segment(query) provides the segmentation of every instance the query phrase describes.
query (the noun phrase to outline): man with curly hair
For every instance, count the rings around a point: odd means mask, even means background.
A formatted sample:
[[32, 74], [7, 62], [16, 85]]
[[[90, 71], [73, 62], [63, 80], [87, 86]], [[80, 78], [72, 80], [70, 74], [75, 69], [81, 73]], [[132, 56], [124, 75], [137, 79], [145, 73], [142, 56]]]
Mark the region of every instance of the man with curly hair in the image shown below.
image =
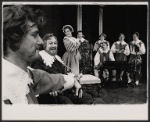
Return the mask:
[[[60, 90], [66, 87], [67, 82], [65, 81], [63, 76], [59, 74], [50, 74], [44, 71], [40, 70], [35, 70], [31, 68], [26, 68], [31, 65], [29, 64], [33, 61], [36, 60], [39, 56], [39, 45], [43, 44], [43, 42], [40, 36], [39, 35], [40, 28], [44, 25], [45, 22], [43, 12], [39, 10], [35, 11], [28, 6], [23, 6], [17, 5], [19, 6], [8, 6], [3, 8], [3, 54], [2, 65], [3, 63], [2, 72], [2, 78], [3, 76], [2, 85], [2, 98], [4, 103], [7, 104], [28, 104], [32, 103], [33, 104], [38, 103], [37, 98], [36, 100], [36, 95], [52, 92], [52, 93], [58, 90]], [[71, 84], [74, 85], [74, 81], [70, 81]]]

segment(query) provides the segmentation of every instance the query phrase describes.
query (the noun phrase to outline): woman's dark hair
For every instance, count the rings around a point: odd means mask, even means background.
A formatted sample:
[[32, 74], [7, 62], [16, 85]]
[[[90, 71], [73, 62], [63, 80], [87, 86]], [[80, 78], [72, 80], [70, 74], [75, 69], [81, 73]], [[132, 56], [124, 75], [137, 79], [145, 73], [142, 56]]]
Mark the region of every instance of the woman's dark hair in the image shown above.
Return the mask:
[[140, 36], [139, 32], [136, 32], [134, 33], [139, 39], [139, 34]]
[[120, 32], [119, 37], [122, 35], [125, 37], [125, 36], [122, 32], [121, 34]]
[[76, 34], [81, 33], [82, 33], [82, 37], [84, 37], [83, 32], [84, 31], [80, 30], [76, 32], [78, 33]]
[[[48, 33], [44, 35], [42, 39], [43, 39], [44, 43], [43, 45], [43, 49], [46, 49], [47, 44], [47, 40], [51, 39], [53, 37], [57, 40], [57, 37], [52, 34], [54, 33]], [[57, 43], [58, 43], [59, 42], [57, 42]]]
[[99, 39], [102, 35], [105, 39], [106, 38], [106, 34], [104, 33], [103, 33], [99, 35]]
[[27, 25], [27, 21], [30, 21], [34, 23], [39, 27], [37, 28], [41, 28], [45, 23], [46, 22], [45, 19], [43, 11], [39, 10], [33, 10], [30, 6], [22, 5], [19, 5], [15, 6], [8, 6], [3, 8], [3, 32], [4, 50], [4, 54], [7, 54], [7, 48], [9, 47], [11, 50], [16, 51], [18, 50], [22, 41], [22, 39], [28, 32]]

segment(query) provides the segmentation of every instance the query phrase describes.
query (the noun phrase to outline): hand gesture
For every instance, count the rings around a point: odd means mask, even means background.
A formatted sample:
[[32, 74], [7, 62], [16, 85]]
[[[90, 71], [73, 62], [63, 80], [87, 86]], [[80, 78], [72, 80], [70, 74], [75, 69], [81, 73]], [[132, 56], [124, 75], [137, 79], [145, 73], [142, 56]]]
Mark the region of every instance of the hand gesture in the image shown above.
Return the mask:
[[48, 93], [51, 94], [49, 95], [54, 97], [59, 96], [57, 95], [61, 93], [61, 91], [60, 90], [52, 92]]
[[77, 97], [82, 98], [83, 91], [82, 90], [81, 86], [77, 80], [75, 80], [75, 86], [74, 84], [75, 88], [75, 96], [79, 96]]
[[122, 49], [118, 52], [121, 53], [125, 52], [124, 51], [124, 49]]

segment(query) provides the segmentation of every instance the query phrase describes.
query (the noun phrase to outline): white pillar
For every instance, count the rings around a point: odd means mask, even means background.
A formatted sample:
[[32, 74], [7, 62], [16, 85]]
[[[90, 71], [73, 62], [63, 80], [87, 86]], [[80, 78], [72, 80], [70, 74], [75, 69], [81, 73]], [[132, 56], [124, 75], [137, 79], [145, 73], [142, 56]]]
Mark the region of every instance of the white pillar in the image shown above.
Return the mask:
[[78, 5], [77, 8], [77, 31], [82, 30], [82, 5]]
[[99, 34], [103, 33], [103, 10], [102, 6], [100, 6], [99, 13]]

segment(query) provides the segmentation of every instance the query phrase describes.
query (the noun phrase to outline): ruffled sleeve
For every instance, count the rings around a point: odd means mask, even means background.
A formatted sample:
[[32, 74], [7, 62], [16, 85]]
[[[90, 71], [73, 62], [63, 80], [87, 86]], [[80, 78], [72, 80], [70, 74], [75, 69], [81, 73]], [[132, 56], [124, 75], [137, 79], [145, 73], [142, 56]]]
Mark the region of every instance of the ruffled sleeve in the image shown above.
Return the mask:
[[100, 62], [100, 55], [99, 51], [98, 51], [95, 56], [94, 59], [94, 65], [97, 66]]
[[109, 56], [109, 60], [111, 61], [115, 61], [114, 55], [113, 54], [111, 50], [110, 49]]
[[146, 53], [146, 49], [144, 43], [141, 41], [139, 44], [140, 46], [138, 54], [141, 55], [145, 54]]
[[94, 46], [93, 51], [98, 51], [99, 47], [98, 42], [99, 41], [95, 42]]
[[116, 42], [114, 42], [111, 48], [111, 51], [114, 53], [116, 53]]
[[75, 81], [74, 77], [72, 77], [68, 75], [62, 75], [64, 76], [64, 80], [67, 82], [64, 84], [64, 90], [72, 88], [74, 85], [74, 79]]
[[70, 52], [71, 52], [77, 49], [79, 46], [76, 41], [73, 41], [73, 40], [66, 37], [65, 37], [63, 41], [64, 43], [64, 45], [67, 51]]
[[124, 54], [127, 56], [130, 54], [130, 51], [128, 43], [125, 48]]

